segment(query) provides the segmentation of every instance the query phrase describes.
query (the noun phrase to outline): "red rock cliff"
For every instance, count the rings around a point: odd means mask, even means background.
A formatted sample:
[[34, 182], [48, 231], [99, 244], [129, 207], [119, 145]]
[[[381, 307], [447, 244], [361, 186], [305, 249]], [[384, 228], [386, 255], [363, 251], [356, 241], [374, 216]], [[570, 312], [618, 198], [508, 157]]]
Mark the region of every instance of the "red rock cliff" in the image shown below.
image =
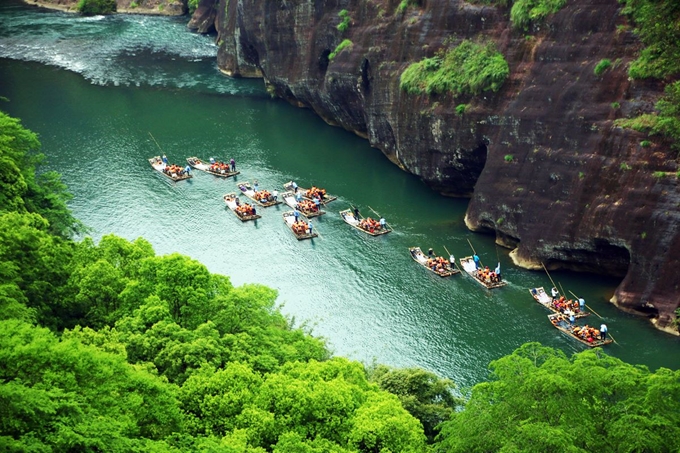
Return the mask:
[[[612, 120], [650, 110], [663, 89], [659, 84], [629, 81], [626, 69], [641, 47], [632, 33], [616, 26], [626, 24], [617, 0], [569, 0], [564, 8], [527, 32], [512, 29], [507, 8], [474, 5], [458, 0], [427, 0], [400, 13], [397, 1], [287, 0], [202, 0], [191, 23], [205, 32], [214, 24], [219, 34], [218, 65], [230, 76], [262, 77], [272, 92], [298, 106], [309, 107], [328, 122], [356, 132], [405, 170], [419, 176], [434, 189], [446, 195], [472, 197], [465, 220], [471, 229], [496, 233], [497, 243], [514, 249], [512, 255], [517, 265], [539, 269], [541, 261], [552, 269], [563, 267], [624, 277], [612, 301], [624, 310], [649, 315], [659, 328], [671, 328], [678, 305], [679, 202], [676, 154], [658, 140], [642, 144], [644, 135], [614, 127]], [[508, 62], [511, 75], [499, 92], [473, 97], [411, 95], [399, 89], [399, 76], [408, 65], [464, 38], [493, 40]], [[616, 64], [599, 77], [594, 74], [594, 66], [605, 57]], [[345, 31], [338, 31], [339, 11], [346, 9], [351, 20]], [[353, 44], [328, 59], [345, 38]], [[458, 104], [469, 104], [463, 115], [455, 113]]]

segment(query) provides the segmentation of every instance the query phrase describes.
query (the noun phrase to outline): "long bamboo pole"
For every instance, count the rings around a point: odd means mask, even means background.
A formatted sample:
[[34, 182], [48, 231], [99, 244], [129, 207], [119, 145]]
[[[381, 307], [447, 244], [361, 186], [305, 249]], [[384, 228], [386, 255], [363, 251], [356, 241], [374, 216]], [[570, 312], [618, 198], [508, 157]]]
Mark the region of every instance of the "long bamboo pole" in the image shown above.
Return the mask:
[[[368, 206], [371, 211], [373, 211], [376, 215], [377, 216], [380, 218], [382, 218], [383, 217], [372, 208], [369, 206]], [[388, 223], [386, 222], [385, 221], [385, 226], [389, 229], [391, 229]]]
[[151, 137], [159, 149], [164, 155], [165, 153], [161, 147], [158, 143], [155, 138], [151, 133], [150, 131], [148, 132]]
[[[597, 315], [600, 319], [602, 319], [604, 318], [600, 315], [594, 310], [589, 306], [586, 304], [585, 306], [592, 312]], [[569, 291], [574, 297], [578, 299], [578, 296], [571, 291]]]
[[[453, 263], [457, 270], [458, 268], [459, 272], [463, 272], [462, 271], [459, 267], [454, 258], [454, 262]], [[445, 245], [444, 244], [444, 248], [447, 253], [449, 256], [449, 258], [452, 254], [449, 251]]]
[[556, 288], [557, 286], [553, 280], [544, 264], [541, 261], [541, 264], [549, 278], [554, 287]]

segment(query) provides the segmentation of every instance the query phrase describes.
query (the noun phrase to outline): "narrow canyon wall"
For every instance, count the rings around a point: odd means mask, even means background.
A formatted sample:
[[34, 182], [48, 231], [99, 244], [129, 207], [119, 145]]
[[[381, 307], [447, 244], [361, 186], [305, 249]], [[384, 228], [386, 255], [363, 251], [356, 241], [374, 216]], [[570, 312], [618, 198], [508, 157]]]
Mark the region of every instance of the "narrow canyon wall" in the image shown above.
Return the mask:
[[[658, 138], [646, 143], [644, 135], [612, 126], [615, 119], [650, 111], [663, 90], [659, 83], [628, 80], [627, 69], [641, 47], [631, 30], [617, 0], [569, 0], [562, 10], [527, 30], [515, 30], [509, 20], [509, 8], [476, 5], [459, 0], [425, 0], [400, 12], [396, 0], [203, 0], [193, 21], [215, 25], [219, 42], [218, 65], [229, 76], [263, 77], [270, 91], [298, 106], [310, 108], [327, 121], [367, 138], [397, 165], [418, 176], [437, 191], [450, 196], [471, 197], [465, 223], [473, 230], [494, 233], [499, 244], [513, 249], [511, 255], [518, 265], [529, 268], [567, 268], [623, 277], [612, 301], [625, 310], [649, 316], [659, 328], [678, 332], [672, 324], [679, 304], [677, 265], [680, 220], [676, 154]], [[510, 76], [500, 91], [479, 96], [411, 95], [399, 89], [399, 77], [407, 66], [465, 38], [494, 41], [510, 65]], [[615, 64], [598, 77], [593, 67], [605, 57]], [[350, 21], [346, 30], [338, 30], [340, 10], [347, 10]], [[353, 44], [329, 58], [343, 40]], [[461, 116], [454, 109], [461, 104], [469, 105]]]

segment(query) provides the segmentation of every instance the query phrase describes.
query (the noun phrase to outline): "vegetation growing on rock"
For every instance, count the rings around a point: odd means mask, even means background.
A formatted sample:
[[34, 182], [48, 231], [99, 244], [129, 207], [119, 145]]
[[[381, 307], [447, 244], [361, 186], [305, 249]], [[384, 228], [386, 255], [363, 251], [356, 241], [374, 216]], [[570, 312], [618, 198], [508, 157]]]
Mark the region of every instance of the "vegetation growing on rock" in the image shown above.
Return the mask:
[[429, 94], [427, 95], [450, 93], [455, 96], [462, 95], [478, 95], [485, 91], [498, 91], [509, 75], [509, 67], [505, 59], [492, 43], [478, 43], [468, 40], [464, 40], [455, 48], [439, 52], [433, 57], [424, 59], [419, 62], [411, 64], [402, 74], [400, 80], [400, 88], [411, 94]]
[[81, 14], [89, 16], [93, 15], [110, 14], [116, 12], [117, 5], [115, 0], [80, 0], [77, 5], [77, 9]]
[[[635, 23], [635, 33], [645, 45], [638, 58], [630, 65], [629, 74], [634, 79], [652, 78], [663, 79], [676, 79], [680, 74], [680, 21], [680, 3], [671, 1], [637, 0], [619, 0], [626, 5], [622, 13], [629, 16]], [[658, 113], [644, 114], [636, 118], [617, 121], [617, 125], [664, 136], [671, 140], [673, 148], [680, 149], [680, 82], [676, 81], [665, 86], [665, 96], [655, 105]]]
[[518, 28], [527, 29], [531, 23], [541, 22], [546, 17], [559, 11], [565, 4], [567, 0], [515, 0], [510, 13], [510, 18], [514, 27]]
[[337, 55], [345, 49], [350, 48], [354, 45], [352, 41], [348, 39], [344, 39], [336, 48], [333, 52], [330, 53], [328, 57], [330, 61], [331, 60], [334, 59]]

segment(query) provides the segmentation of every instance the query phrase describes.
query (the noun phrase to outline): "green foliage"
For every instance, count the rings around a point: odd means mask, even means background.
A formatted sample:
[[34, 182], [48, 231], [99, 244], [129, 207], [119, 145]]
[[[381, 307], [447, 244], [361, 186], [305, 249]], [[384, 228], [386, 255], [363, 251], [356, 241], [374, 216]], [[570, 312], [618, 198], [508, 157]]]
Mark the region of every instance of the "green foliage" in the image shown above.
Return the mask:
[[498, 226], [502, 225], [504, 223], [505, 219], [503, 217], [499, 217], [501, 218], [498, 218], [496, 222]]
[[656, 171], [652, 173], [655, 178], [662, 178], [666, 176], [666, 172], [662, 171]]
[[74, 219], [66, 205], [71, 196], [67, 191], [58, 174], [54, 172], [45, 172], [36, 177], [37, 170], [44, 160], [44, 156], [39, 151], [41, 146], [35, 134], [21, 126], [20, 121], [0, 111], [0, 214], [7, 212], [33, 212], [39, 214], [49, 222], [48, 229], [50, 233], [66, 237], [83, 230], [81, 223]]
[[654, 374], [644, 367], [629, 365], [598, 350], [590, 350], [578, 353], [569, 358], [559, 351], [541, 346], [537, 343], [527, 343], [510, 355], [491, 363], [492, 377], [490, 381], [476, 385], [464, 410], [455, 412], [449, 421], [442, 424], [439, 449], [450, 453], [491, 451], [540, 453], [550, 451], [568, 452], [623, 451], [673, 452], [680, 448], [680, 414], [671, 402], [680, 395], [680, 371], [661, 369]]
[[461, 116], [464, 115], [465, 112], [468, 106], [467, 104], [460, 104], [456, 106], [455, 110], [457, 115]]
[[646, 147], [650, 147], [652, 144], [652, 142], [648, 140], [644, 140], [640, 142], [640, 146], [646, 148]]
[[84, 345], [74, 338], [59, 340], [49, 331], [13, 320], [0, 322], [0, 398], [3, 402], [1, 411], [0, 428], [6, 446], [9, 441], [10, 450], [21, 451], [31, 446], [31, 451], [132, 451], [148, 445], [147, 441], [160, 439], [180, 428], [182, 418], [175, 395], [177, 389], [145, 371], [126, 364], [124, 356], [104, 352], [93, 346]]
[[659, 114], [644, 114], [638, 117], [630, 119], [622, 119], [616, 120], [614, 124], [621, 127], [628, 128], [643, 132], [647, 132], [653, 135], [657, 134], [670, 139], [672, 148], [680, 150], [680, 81], [665, 86], [665, 95], [657, 102], [656, 107]]
[[579, 179], [583, 179], [585, 177], [585, 173], [583, 172], [579, 172], [578, 177], [579, 175]]
[[647, 236], [647, 233], [646, 232], [642, 232], [641, 234], [641, 238], [644, 240]]
[[194, 13], [198, 6], [198, 4], [199, 0], [189, 0], [187, 1], [188, 11], [190, 15]]
[[334, 51], [329, 54], [329, 60], [333, 60], [337, 55], [345, 49], [347, 48], [351, 49], [353, 45], [352, 41], [348, 39], [345, 39], [338, 45]]
[[451, 93], [455, 96], [467, 94], [478, 95], [485, 91], [498, 91], [509, 75], [509, 67], [502, 54], [498, 52], [493, 44], [481, 44], [465, 40], [456, 47], [445, 52], [440, 52], [435, 56], [410, 65], [401, 75], [400, 84], [401, 89], [411, 94], [438, 94]]
[[680, 72], [680, 26], [677, 20], [680, 15], [680, 3], [671, 1], [641, 0], [619, 0], [626, 5], [622, 13], [631, 17], [635, 24], [635, 33], [645, 46], [642, 50], [638, 59], [631, 64], [629, 71], [630, 76], [637, 79], [650, 77], [662, 79], [668, 76], [677, 76]]
[[514, 161], [514, 155], [510, 154], [508, 154], [504, 156], [504, 160], [509, 163]]
[[421, 422], [424, 428], [425, 434], [430, 441], [436, 436], [438, 425], [449, 418], [456, 406], [461, 405], [462, 401], [453, 395], [454, 385], [450, 380], [438, 378], [435, 374], [418, 368], [398, 369], [391, 368], [384, 365], [378, 365], [369, 372], [369, 379], [391, 393], [397, 395], [403, 407]]
[[616, 101], [611, 103], [611, 107], [614, 109], [619, 109], [620, 107], [620, 103]]
[[514, 27], [522, 29], [527, 29], [531, 23], [539, 22], [549, 15], [556, 13], [566, 4], [566, 0], [515, 0], [510, 13], [510, 18]]
[[595, 66], [594, 70], [594, 74], [599, 77], [600, 76], [608, 69], [612, 66], [612, 62], [608, 59], [603, 59]]
[[116, 11], [116, 0], [79, 0], [76, 9], [82, 14], [88, 16], [95, 15], [110, 14]]
[[[133, 0], [130, 4], [130, 8], [133, 9], [134, 9], [138, 7], [138, 3], [134, 1]], [[193, 0], [189, 0], [189, 5], [190, 7], [191, 8], [191, 3], [195, 1]], [[190, 9], [190, 14], [194, 12]], [[195, 10], [195, 5], [194, 8]]]
[[341, 22], [337, 25], [337, 29], [342, 32], [344, 32], [349, 27], [351, 20], [351, 18], [350, 18], [347, 10], [343, 9], [337, 15], [341, 18]]
[[620, 165], [620, 169], [624, 171], [628, 171], [632, 169], [632, 167], [626, 162], [622, 162]]

